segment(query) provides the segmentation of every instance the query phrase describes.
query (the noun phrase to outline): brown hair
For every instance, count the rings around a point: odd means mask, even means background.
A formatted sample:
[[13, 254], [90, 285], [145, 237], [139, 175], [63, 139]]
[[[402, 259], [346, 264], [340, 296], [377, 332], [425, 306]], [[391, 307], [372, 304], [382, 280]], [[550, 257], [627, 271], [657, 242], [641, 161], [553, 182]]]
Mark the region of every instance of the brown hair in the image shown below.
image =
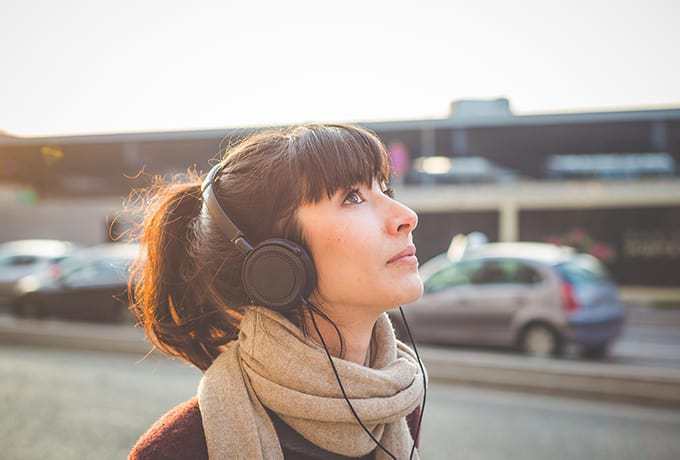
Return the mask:
[[[144, 216], [138, 235], [144, 255], [133, 267], [129, 282], [131, 309], [143, 327], [148, 338], [161, 351], [187, 361], [205, 371], [220, 352], [220, 347], [238, 336], [240, 321], [249, 301], [241, 284], [240, 271], [244, 257], [229, 241], [202, 208], [201, 186], [202, 177], [191, 168], [185, 175], [166, 181], [156, 176], [151, 187], [144, 192], [140, 203]], [[220, 204], [253, 245], [274, 237], [290, 239], [306, 247], [302, 231], [296, 220], [296, 208], [307, 203], [316, 203], [325, 196], [331, 198], [336, 192], [360, 184], [371, 185], [374, 179], [386, 183], [389, 178], [389, 160], [383, 144], [373, 133], [355, 126], [312, 124], [255, 133], [227, 150], [222, 158], [223, 170], [215, 181], [215, 193]], [[302, 305], [285, 315], [299, 327], [303, 315]]]

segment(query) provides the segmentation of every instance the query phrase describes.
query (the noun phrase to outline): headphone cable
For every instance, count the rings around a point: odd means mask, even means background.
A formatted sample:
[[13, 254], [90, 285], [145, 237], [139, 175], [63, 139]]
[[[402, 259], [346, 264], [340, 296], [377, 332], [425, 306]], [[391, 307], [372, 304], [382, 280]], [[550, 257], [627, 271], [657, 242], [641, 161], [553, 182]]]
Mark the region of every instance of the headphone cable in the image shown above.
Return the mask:
[[[326, 352], [339, 385], [343, 395], [352, 413], [363, 429], [376, 444], [379, 447], [394, 460], [397, 460], [395, 456], [386, 449], [372, 434], [366, 427], [360, 419], [348, 398], [345, 390], [324, 339], [320, 332], [313, 313], [312, 311], [311, 315], [312, 321]], [[424, 410], [426, 394], [426, 384], [425, 375], [422, 363], [416, 349], [416, 354], [420, 368], [423, 375], [424, 389], [424, 396], [422, 405], [420, 411], [420, 415], [414, 441], [409, 459], [411, 459], [415, 450], [416, 439], [418, 438]], [[409, 337], [415, 349], [415, 344], [409, 329], [406, 325]], [[302, 301], [309, 306], [312, 306], [310, 302], [303, 297]], [[402, 309], [400, 305], [400, 311], [403, 319], [405, 319]]]

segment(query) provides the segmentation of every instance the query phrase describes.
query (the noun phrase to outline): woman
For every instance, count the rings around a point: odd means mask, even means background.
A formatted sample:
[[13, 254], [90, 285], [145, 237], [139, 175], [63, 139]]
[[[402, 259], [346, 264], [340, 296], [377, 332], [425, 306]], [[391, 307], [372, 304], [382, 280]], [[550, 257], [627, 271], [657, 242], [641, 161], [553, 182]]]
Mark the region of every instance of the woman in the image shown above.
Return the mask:
[[192, 458], [300, 459], [393, 458], [418, 458], [416, 445], [427, 378], [418, 357], [396, 338], [385, 311], [420, 298], [423, 288], [411, 235], [418, 222], [415, 212], [391, 198], [388, 157], [378, 137], [361, 128], [343, 125], [309, 125], [257, 133], [229, 149], [221, 162], [212, 169], [204, 182], [192, 172], [187, 183], [155, 184], [140, 238], [147, 255], [130, 279], [136, 279], [132, 307], [151, 342], [162, 351], [187, 361], [205, 372], [195, 397], [165, 414], [136, 442], [129, 459]]

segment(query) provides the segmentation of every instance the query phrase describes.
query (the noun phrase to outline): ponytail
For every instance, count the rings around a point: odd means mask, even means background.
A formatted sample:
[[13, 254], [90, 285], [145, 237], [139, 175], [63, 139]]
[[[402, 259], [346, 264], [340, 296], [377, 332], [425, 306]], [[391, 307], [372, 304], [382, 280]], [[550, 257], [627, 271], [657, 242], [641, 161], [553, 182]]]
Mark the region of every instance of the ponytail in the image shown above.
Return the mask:
[[158, 177], [141, 202], [144, 218], [139, 231], [139, 241], [143, 249], [143, 256], [133, 267], [129, 282], [130, 308], [152, 344], [163, 352], [180, 358], [205, 371], [220, 352], [220, 347], [237, 336], [241, 313], [223, 305], [221, 309], [216, 307], [224, 302], [211, 286], [201, 281], [205, 276], [198, 276], [200, 271], [205, 269], [196, 258], [192, 246], [199, 226], [202, 203], [200, 178], [196, 172], [190, 170], [185, 181], [166, 183]]

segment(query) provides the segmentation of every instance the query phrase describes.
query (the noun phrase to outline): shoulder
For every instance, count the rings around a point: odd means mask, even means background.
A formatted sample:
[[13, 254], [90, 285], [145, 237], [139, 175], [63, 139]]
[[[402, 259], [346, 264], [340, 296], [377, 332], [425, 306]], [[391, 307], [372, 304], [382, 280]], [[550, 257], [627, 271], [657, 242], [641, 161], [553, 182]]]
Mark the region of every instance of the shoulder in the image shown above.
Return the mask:
[[207, 449], [200, 411], [197, 398], [195, 397], [178, 405], [159, 418], [136, 442], [129, 454], [128, 460], [187, 459], [208, 459]]

